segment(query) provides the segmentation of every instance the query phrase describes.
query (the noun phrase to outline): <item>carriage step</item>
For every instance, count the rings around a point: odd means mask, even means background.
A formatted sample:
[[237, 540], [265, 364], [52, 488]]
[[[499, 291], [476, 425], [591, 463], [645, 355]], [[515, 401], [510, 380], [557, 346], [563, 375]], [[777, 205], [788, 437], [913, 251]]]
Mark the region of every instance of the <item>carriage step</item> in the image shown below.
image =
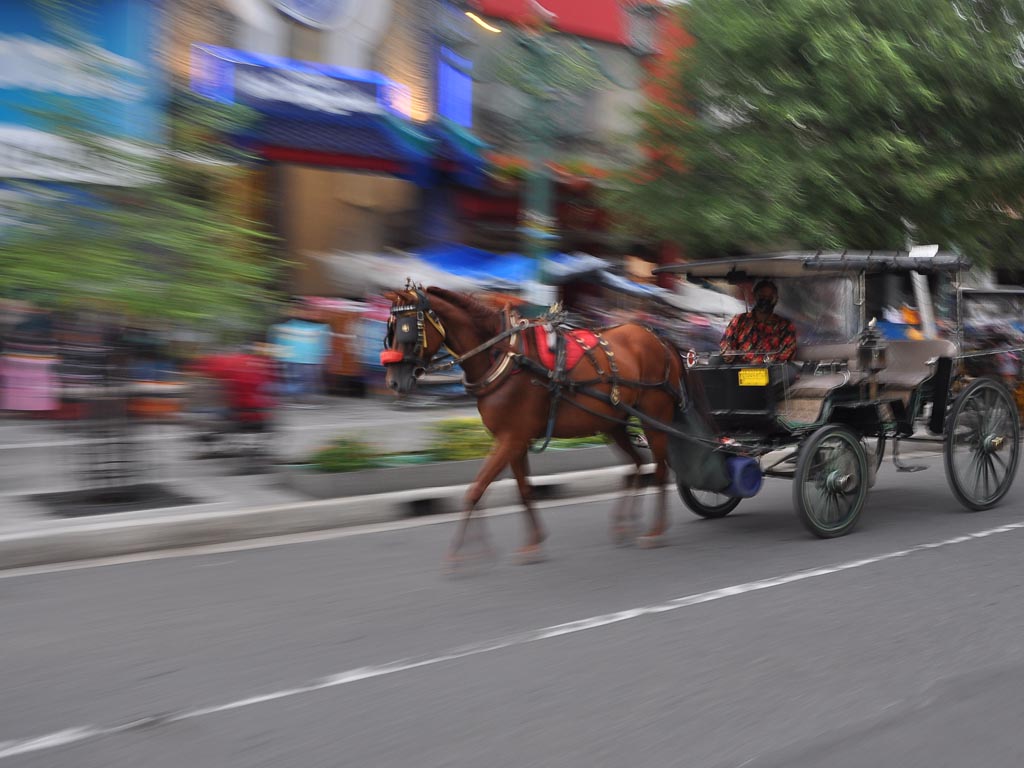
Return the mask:
[[898, 472], [912, 473], [927, 470], [929, 467], [925, 465], [909, 465], [897, 464], [896, 468]]

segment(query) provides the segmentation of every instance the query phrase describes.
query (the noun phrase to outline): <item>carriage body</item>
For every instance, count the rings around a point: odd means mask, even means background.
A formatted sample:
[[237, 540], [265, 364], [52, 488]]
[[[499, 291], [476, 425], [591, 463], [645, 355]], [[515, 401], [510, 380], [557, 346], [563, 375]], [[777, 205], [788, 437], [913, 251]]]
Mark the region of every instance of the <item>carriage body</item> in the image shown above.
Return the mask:
[[[892, 442], [894, 463], [904, 472], [920, 469], [899, 463], [898, 450], [901, 441], [931, 441], [943, 444], [946, 472], [953, 494], [969, 509], [984, 509], [998, 504], [1013, 483], [1018, 461], [1020, 421], [1013, 392], [997, 379], [985, 376], [972, 380], [965, 362], [962, 311], [964, 291], [957, 290], [957, 327], [951, 339], [884, 341], [870, 331], [865, 312], [866, 276], [886, 272], [950, 273], [956, 280], [967, 265], [957, 257], [932, 252], [923, 257], [904, 253], [853, 252], [831, 253], [809, 252], [698, 262], [661, 269], [686, 273], [692, 279], [723, 279], [739, 285], [765, 278], [776, 281], [780, 291], [779, 314], [792, 319], [799, 332], [795, 365], [774, 363], [729, 364], [713, 353], [689, 353], [686, 359], [691, 386], [701, 391], [715, 425], [717, 444], [704, 449], [719, 455], [719, 465], [738, 455], [756, 462], [763, 476], [792, 478], [796, 514], [811, 532], [824, 538], [844, 535], [855, 527], [888, 443]], [[741, 497], [735, 483], [726, 486], [727, 472], [705, 472], [698, 477], [684, 465], [696, 454], [692, 441], [675, 434], [671, 454], [681, 497], [691, 510], [704, 517], [722, 517], [737, 506]]]

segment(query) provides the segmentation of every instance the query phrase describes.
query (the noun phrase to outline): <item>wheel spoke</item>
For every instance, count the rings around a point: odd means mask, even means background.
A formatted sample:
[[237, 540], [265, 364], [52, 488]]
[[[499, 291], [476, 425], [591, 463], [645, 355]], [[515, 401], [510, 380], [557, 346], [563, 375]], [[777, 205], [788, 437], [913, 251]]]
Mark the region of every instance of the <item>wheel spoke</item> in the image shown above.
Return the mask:
[[837, 522], [845, 520], [851, 511], [853, 503], [853, 498], [846, 494], [837, 494], [835, 497], [835, 504], [837, 515]]
[[822, 517], [824, 522], [836, 522], [838, 519], [838, 508], [836, 502], [835, 495], [832, 493], [827, 493], [825, 500], [825, 504]]
[[983, 454], [979, 451], [977, 451], [973, 454], [972, 459], [971, 466], [974, 471], [973, 480], [973, 489], [976, 495], [980, 485], [983, 468]]

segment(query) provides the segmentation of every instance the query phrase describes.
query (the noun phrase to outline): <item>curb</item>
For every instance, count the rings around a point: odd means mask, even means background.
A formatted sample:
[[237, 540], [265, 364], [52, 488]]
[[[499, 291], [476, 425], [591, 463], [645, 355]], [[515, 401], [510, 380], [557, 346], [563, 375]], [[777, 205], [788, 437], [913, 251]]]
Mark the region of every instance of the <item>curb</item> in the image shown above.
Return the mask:
[[[75, 525], [48, 525], [39, 529], [0, 535], [0, 570], [133, 554], [148, 551], [182, 548], [388, 522], [415, 516], [458, 511], [469, 484], [455, 485], [331, 499], [305, 501], [231, 511], [186, 512], [147, 519], [120, 519], [96, 521]], [[532, 477], [531, 484], [538, 501], [597, 494], [621, 489], [630, 465], [613, 465], [604, 468]], [[519, 494], [513, 478], [495, 481], [486, 492], [484, 508], [518, 504]], [[646, 473], [653, 471], [653, 464], [643, 467]]]

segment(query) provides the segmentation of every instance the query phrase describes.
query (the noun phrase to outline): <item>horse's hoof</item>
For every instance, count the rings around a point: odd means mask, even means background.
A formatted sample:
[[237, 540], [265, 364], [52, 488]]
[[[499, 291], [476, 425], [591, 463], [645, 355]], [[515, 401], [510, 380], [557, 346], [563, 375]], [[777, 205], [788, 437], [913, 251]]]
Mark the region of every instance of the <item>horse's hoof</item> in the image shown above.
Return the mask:
[[495, 564], [498, 558], [496, 550], [490, 547], [486, 547], [477, 552], [473, 552], [465, 554], [448, 554], [442, 562], [442, 575], [449, 577], [459, 576], [475, 569], [484, 569]]
[[522, 547], [515, 552], [514, 557], [515, 563], [519, 565], [526, 565], [540, 563], [546, 561], [546, 555], [543, 549], [540, 545]]
[[667, 545], [667, 534], [663, 533], [655, 535], [647, 534], [637, 537], [635, 541], [637, 547], [643, 549], [654, 549], [663, 547]]
[[616, 546], [623, 547], [632, 545], [636, 539], [636, 530], [628, 526], [616, 526], [610, 531], [612, 543]]

